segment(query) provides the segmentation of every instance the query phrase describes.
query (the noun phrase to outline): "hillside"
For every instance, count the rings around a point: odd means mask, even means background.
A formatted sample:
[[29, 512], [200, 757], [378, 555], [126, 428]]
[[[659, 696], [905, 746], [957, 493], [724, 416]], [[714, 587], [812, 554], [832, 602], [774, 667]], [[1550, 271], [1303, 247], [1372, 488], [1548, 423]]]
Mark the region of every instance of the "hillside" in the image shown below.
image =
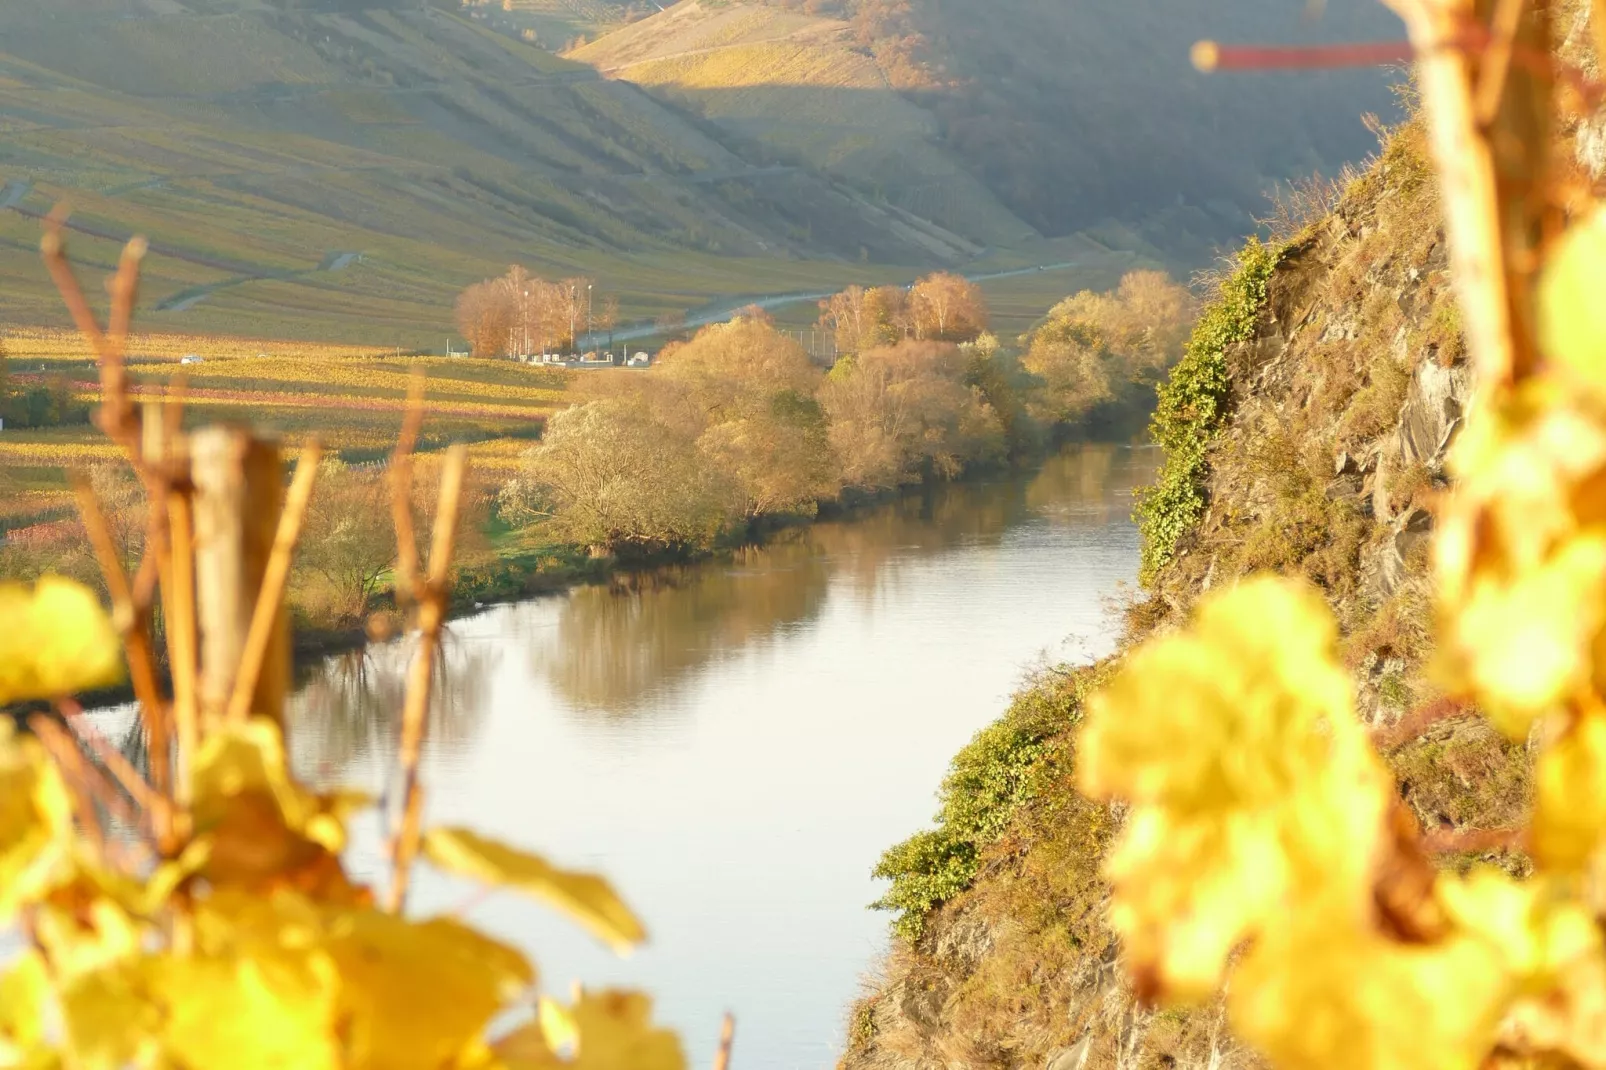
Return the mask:
[[[1395, 131], [1372, 166], [1302, 228], [1242, 252], [1163, 395], [1156, 437], [1179, 446], [1139, 512], [1145, 538], [1143, 589], [1125, 612], [1125, 645], [1182, 622], [1203, 593], [1260, 569], [1305, 577], [1325, 594], [1339, 621], [1342, 654], [1356, 684], [1359, 711], [1398, 780], [1400, 796], [1424, 828], [1444, 836], [1516, 826], [1528, 809], [1532, 784], [1529, 748], [1509, 742], [1475, 711], [1443, 706], [1428, 674], [1431, 605], [1426, 566], [1437, 496], [1448, 486], [1444, 463], [1473, 389], [1450, 282], [1437, 187], [1420, 127], [1412, 121]], [[1265, 1065], [1232, 1039], [1220, 1007], [1191, 1012], [1144, 1010], [1118, 968], [1120, 949], [1105, 920], [1108, 891], [1099, 868], [1122, 814], [1082, 798], [1076, 790], [1074, 742], [1085, 697], [1109, 677], [1121, 655], [1107, 662], [1046, 673], [956, 757], [943, 787], [936, 825], [889, 850], [878, 874], [893, 881], [882, 905], [899, 910], [893, 951], [852, 1013], [842, 1070], [929, 1070], [956, 1065], [1061, 1070], [1177, 1066], [1224, 1070]], [[1564, 132], [1586, 178], [1606, 180], [1606, 111]], [[1564, 53], [1592, 72], [1582, 4], [1566, 11]], [[1443, 857], [1450, 867], [1480, 860], [1521, 873], [1528, 859], [1506, 846]]]
[[0, 7], [0, 322], [58, 322], [60, 307], [37, 264], [37, 215], [65, 196], [91, 234], [79, 240], [79, 257], [107, 267], [117, 239], [137, 230], [154, 241], [142, 320], [154, 329], [301, 335], [390, 344], [442, 344], [455, 291], [516, 261], [553, 275], [585, 273], [623, 294], [629, 319], [694, 307], [718, 295], [832, 289], [849, 271], [888, 280], [971, 257], [981, 245], [804, 170], [774, 167], [726, 130], [485, 25], [471, 11], [399, 0], [66, 0]]
[[1389, 71], [1271, 73], [1228, 80], [1200, 77], [1185, 62], [1190, 45], [1201, 38], [1281, 43], [1399, 38], [1399, 22], [1376, 0], [1335, 0], [1316, 21], [1285, 0], [1241, 0], [1202, 6], [1185, 0], [1145, 0], [1118, 4], [1001, 0], [987, 5], [985, 18], [964, 0], [686, 0], [569, 53], [611, 78], [634, 82], [740, 136], [758, 139], [781, 160], [814, 166], [957, 230], [1006, 240], [1024, 224], [1044, 235], [1137, 232], [1180, 262], [1201, 263], [1251, 230], [1272, 185], [1319, 170], [1331, 174], [1371, 146], [1361, 113], [1394, 114]]
[[778, 165], [822, 170], [854, 187], [883, 195], [893, 204], [987, 245], [1017, 245], [1038, 235], [1017, 217], [943, 145], [937, 117], [892, 88], [876, 60], [855, 47], [852, 27], [847, 22], [748, 3], [722, 4], [687, 1], [613, 33], [568, 54], [609, 78], [635, 84], [700, 115], [735, 136], [760, 145]]

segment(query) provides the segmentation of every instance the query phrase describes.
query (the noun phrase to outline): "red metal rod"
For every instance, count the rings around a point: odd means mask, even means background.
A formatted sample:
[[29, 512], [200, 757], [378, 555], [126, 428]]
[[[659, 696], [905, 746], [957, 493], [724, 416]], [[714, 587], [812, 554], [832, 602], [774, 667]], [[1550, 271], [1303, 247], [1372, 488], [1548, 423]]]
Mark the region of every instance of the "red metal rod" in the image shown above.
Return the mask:
[[1410, 42], [1401, 40], [1312, 46], [1230, 46], [1202, 40], [1192, 48], [1193, 64], [1202, 71], [1336, 68], [1383, 65], [1409, 61], [1415, 56]]

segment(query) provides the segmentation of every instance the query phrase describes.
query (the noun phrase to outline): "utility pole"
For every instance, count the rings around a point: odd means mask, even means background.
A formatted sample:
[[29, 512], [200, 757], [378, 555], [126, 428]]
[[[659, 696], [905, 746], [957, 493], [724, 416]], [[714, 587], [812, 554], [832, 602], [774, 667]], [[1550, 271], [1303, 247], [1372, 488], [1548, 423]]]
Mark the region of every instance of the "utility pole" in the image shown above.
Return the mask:
[[578, 349], [578, 341], [576, 337], [577, 299], [575, 285], [571, 284], [570, 306], [571, 318], [571, 331], [569, 339], [571, 350]]
[[592, 304], [592, 296], [593, 284], [588, 282], [587, 289], [587, 343], [591, 343], [593, 331]]

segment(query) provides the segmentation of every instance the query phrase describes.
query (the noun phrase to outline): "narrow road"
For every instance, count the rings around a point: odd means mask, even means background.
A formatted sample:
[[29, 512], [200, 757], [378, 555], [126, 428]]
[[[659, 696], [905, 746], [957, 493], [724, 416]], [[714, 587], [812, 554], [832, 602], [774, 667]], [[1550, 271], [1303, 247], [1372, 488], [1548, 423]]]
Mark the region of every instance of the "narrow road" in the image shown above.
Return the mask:
[[[752, 306], [770, 310], [810, 301], [819, 301], [841, 292], [839, 288], [825, 291], [786, 293], [748, 297], [742, 296], [720, 299], [690, 313], [676, 329], [700, 327], [727, 320], [738, 310]], [[1039, 273], [1100, 266], [1100, 261], [1085, 259], [1065, 261], [1023, 268], [981, 273], [965, 273], [961, 276], [974, 283]], [[613, 330], [610, 339], [615, 343], [633, 341], [666, 333], [656, 322], [643, 321]], [[593, 349], [610, 341], [609, 332], [593, 332], [580, 338], [576, 346], [583, 351]], [[1124, 259], [1131, 254], [1110, 254]]]

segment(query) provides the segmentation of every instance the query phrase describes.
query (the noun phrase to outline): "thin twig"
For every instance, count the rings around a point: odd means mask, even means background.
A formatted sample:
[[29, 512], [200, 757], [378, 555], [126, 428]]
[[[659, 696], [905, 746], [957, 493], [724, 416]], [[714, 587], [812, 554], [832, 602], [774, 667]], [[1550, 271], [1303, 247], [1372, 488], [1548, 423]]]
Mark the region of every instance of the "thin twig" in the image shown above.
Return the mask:
[[1423, 846], [1427, 852], [1438, 855], [1457, 853], [1482, 853], [1499, 850], [1523, 850], [1525, 839], [1524, 830], [1519, 828], [1463, 829], [1446, 828], [1430, 832], [1424, 837]]
[[719, 1046], [713, 1064], [713, 1070], [729, 1070], [734, 1033], [734, 1016], [727, 1011], [723, 1017], [721, 1029]]
[[1517, 34], [1526, 0], [1497, 0], [1492, 22], [1490, 38], [1483, 52], [1474, 91], [1475, 97], [1475, 114], [1480, 125], [1486, 128], [1492, 125], [1503, 100], [1512, 63]]
[[314, 438], [303, 449], [280, 516], [274, 542], [257, 597], [225, 717], [226, 722], [242, 723], [249, 717], [251, 704], [280, 613], [293, 555], [310, 500], [321, 454], [321, 444]]
[[405, 607], [418, 599], [418, 553], [412, 513], [412, 459], [424, 413], [423, 403], [425, 378], [422, 369], [414, 369], [410, 380], [407, 404], [402, 426], [390, 465], [393, 523], [397, 541], [397, 558], [395, 595], [398, 605]]
[[170, 824], [169, 802], [158, 794], [122, 753], [112, 746], [83, 714], [82, 706], [74, 700], [61, 700], [57, 705], [77, 740], [94, 755], [101, 767], [133, 802], [139, 811], [150, 816], [154, 828], [161, 828]]
[[390, 843], [393, 879], [386, 906], [391, 912], [400, 912], [404, 907], [411, 868], [419, 845], [422, 802], [419, 773], [436, 650], [447, 606], [450, 561], [453, 550], [467, 451], [460, 443], [448, 451], [443, 470], [429, 560], [429, 575], [423, 587], [418, 612], [420, 639], [410, 668], [403, 713], [399, 756], [402, 778], [401, 814]]
[[170, 737], [166, 705], [160, 693], [156, 666], [145, 607], [137, 606], [104, 515], [89, 483], [81, 476], [74, 478], [74, 488], [83, 522], [99, 562], [112, 602], [123, 640], [135, 696], [150, 734], [152, 778], [156, 792], [164, 796], [171, 794], [169, 762]]
[[141, 261], [147, 248], [143, 239], [136, 238], [126, 245], [113, 286], [114, 339], [109, 339], [101, 329], [66, 256], [65, 235], [66, 204], [58, 204], [46, 218], [41, 248], [48, 270], [79, 330], [87, 338], [98, 359], [103, 404], [97, 415], [97, 424], [114, 442], [124, 449], [137, 470], [141, 467], [139, 419], [130, 400], [122, 351], [137, 285]]
[[1472, 714], [1475, 708], [1466, 701], [1450, 698], [1440, 698], [1410, 711], [1395, 725], [1378, 729], [1372, 732], [1371, 737], [1373, 744], [1378, 750], [1386, 752], [1418, 738], [1429, 726], [1442, 721]]
[[163, 594], [174, 695], [174, 716], [177, 744], [174, 796], [180, 806], [187, 806], [190, 799], [189, 767], [197, 752], [200, 740], [197, 691], [198, 677], [192, 503], [186, 491], [174, 489], [167, 492], [168, 540], [168, 566], [164, 571]]
[[108, 346], [120, 361], [126, 354], [126, 345], [134, 307], [137, 297], [141, 263], [149, 247], [144, 238], [136, 236], [126, 244], [120, 258], [119, 267], [111, 282], [112, 301], [106, 339]]
[[88, 763], [79, 749], [66, 732], [46, 714], [35, 714], [27, 720], [30, 728], [49, 754], [70, 789], [73, 807], [85, 837], [98, 859], [104, 859], [106, 845], [106, 833], [95, 805]]

